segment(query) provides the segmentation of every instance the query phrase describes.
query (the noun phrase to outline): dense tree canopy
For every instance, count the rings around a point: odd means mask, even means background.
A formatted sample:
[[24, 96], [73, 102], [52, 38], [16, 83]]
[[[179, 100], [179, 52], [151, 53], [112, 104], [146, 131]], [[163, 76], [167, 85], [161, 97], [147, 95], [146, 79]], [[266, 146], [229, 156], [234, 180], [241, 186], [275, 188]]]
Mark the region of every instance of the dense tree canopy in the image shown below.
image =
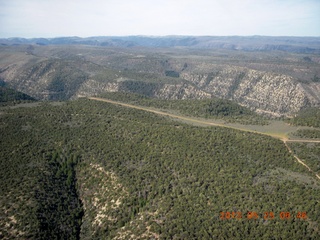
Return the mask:
[[200, 99], [173, 100], [169, 100], [150, 98], [144, 95], [142, 95], [124, 92], [118, 92], [116, 93], [105, 93], [100, 96], [105, 97], [114, 100], [119, 101], [126, 102], [138, 105], [150, 107], [160, 108], [160, 109], [177, 111], [185, 115], [197, 117], [210, 118], [217, 118], [222, 119], [228, 122], [236, 122], [244, 124], [255, 124], [264, 125], [268, 123], [267, 119], [263, 118], [247, 108], [235, 103], [229, 100], [216, 98], [199, 100]]
[[303, 126], [320, 127], [320, 108], [308, 108], [301, 110], [297, 115], [297, 116], [290, 120], [290, 122], [291, 124]]
[[[39, 107], [7, 109], [0, 116], [0, 165], [0, 208], [3, 214], [0, 220], [1, 238], [62, 239], [128, 239], [131, 235], [135, 239], [141, 238], [180, 239], [273, 239], [315, 239], [319, 237], [320, 207], [318, 203], [320, 196], [320, 182], [293, 158], [281, 141], [262, 135], [215, 127], [204, 128], [191, 126], [146, 112], [100, 102], [80, 99], [57, 105], [42, 103]], [[238, 216], [241, 212], [241, 218], [220, 218], [222, 213], [226, 216]], [[248, 218], [248, 212], [255, 212], [254, 218]], [[286, 213], [290, 213], [290, 217], [285, 219]], [[301, 218], [303, 212], [308, 218]]]
[[13, 89], [8, 88], [6, 87], [0, 86], [0, 103], [3, 102], [21, 101], [26, 100], [35, 100], [35, 99], [31, 97], [26, 94], [20, 92]]

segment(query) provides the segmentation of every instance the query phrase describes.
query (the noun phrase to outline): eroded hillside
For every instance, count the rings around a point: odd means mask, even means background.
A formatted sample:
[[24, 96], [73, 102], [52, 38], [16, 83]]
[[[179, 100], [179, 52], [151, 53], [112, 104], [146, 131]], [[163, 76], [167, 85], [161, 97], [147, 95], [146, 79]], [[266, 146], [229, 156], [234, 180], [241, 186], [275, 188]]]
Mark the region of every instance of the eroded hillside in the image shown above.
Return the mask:
[[263, 52], [248, 52], [232, 50], [225, 50], [174, 48], [161, 49], [157, 48], [127, 48], [76, 46], [52, 46], [23, 45], [19, 46], [1, 46], [0, 78], [11, 87], [38, 99], [57, 100], [62, 100], [84, 96], [92, 96], [105, 92], [114, 92], [118, 91], [133, 92], [153, 97], [165, 99], [186, 99], [193, 98], [200, 99], [216, 97], [232, 100], [257, 112], [273, 116], [292, 116], [301, 109], [309, 107], [318, 107], [320, 103], [320, 70], [319, 56], [315, 53], [295, 53], [275, 51]]

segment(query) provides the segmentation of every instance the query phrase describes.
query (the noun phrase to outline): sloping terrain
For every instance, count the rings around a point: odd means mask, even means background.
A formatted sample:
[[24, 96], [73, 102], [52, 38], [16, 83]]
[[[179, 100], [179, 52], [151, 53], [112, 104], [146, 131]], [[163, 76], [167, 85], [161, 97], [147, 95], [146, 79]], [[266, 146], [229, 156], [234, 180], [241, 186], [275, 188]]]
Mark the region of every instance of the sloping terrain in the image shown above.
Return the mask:
[[1, 238], [56, 239], [66, 238], [71, 239], [205, 239], [220, 238], [245, 239], [255, 238], [318, 239], [320, 210], [318, 202], [320, 195], [320, 182], [294, 159], [280, 140], [257, 134], [216, 127], [203, 128], [188, 125], [136, 109], [132, 109], [101, 102], [80, 99], [57, 105], [44, 103], [37, 107], [27, 108], [2, 109], [0, 117], [0, 132], [4, 137], [0, 139], [1, 181], [0, 207], [1, 211]]
[[[176, 37], [154, 38], [136, 36], [132, 37], [116, 37], [37, 39], [0, 39], [0, 96], [5, 106], [0, 107], [0, 239], [228, 239], [318, 239], [320, 235], [320, 188], [319, 141], [320, 71], [319, 38], [225, 37]], [[268, 121], [258, 114], [273, 116], [295, 116], [283, 122], [272, 120]], [[109, 97], [113, 101], [98, 102], [99, 98], [79, 98], [84, 96]], [[59, 100], [30, 103], [34, 100]], [[207, 124], [212, 119], [218, 123]], [[191, 125], [192, 121], [203, 127]]]
[[136, 47], [128, 48], [75, 45], [51, 45], [45, 46], [33, 45], [1, 46], [0, 57], [0, 79], [13, 88], [40, 100], [63, 100], [72, 99], [82, 96], [92, 96], [105, 92], [114, 92], [118, 91], [133, 92], [163, 99], [201, 99], [217, 97], [234, 101], [259, 113], [277, 117], [284, 116], [294, 116], [299, 110], [311, 107], [320, 107], [320, 67], [319, 54], [315, 52], [310, 53], [306, 52], [300, 53], [274, 50], [266, 51], [252, 51], [203, 48], [154, 48]]
[[13, 89], [8, 88], [0, 86], [0, 103], [9, 102], [29, 101], [31, 101], [35, 100], [35, 99], [31, 97], [26, 94], [16, 91]]

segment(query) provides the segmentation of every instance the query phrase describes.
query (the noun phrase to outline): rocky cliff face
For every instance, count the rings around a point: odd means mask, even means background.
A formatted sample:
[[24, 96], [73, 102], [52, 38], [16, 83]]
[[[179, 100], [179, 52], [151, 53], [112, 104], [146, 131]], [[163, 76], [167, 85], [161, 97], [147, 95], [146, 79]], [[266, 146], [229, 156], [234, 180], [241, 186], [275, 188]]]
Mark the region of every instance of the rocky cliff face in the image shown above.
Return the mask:
[[[313, 84], [313, 86], [300, 83], [288, 76], [256, 71], [257, 70], [239, 69], [231, 67], [215, 74], [211, 73], [205, 74], [185, 73], [181, 76], [188, 81], [178, 84], [164, 84], [159, 86], [152, 94], [152, 96], [163, 99], [200, 99], [216, 97], [232, 100], [257, 112], [275, 117], [286, 116], [292, 116], [301, 109], [311, 106], [320, 106], [319, 96], [320, 84]], [[121, 90], [123, 83], [116, 82], [103, 84], [95, 82], [94, 80], [88, 80], [80, 89], [77, 93], [80, 96], [88, 96], [98, 92], [115, 92]], [[150, 93], [147, 89], [145, 94], [150, 95]], [[142, 89], [139, 93], [143, 93]]]
[[166, 99], [200, 99], [211, 98], [212, 96], [213, 95], [200, 89], [196, 87], [186, 83], [181, 83], [183, 84], [174, 84], [176, 85], [170, 84], [166, 84], [155, 93], [155, 96], [159, 98]]
[[319, 57], [312, 55], [308, 56], [295, 54], [279, 53], [247, 53], [239, 51], [215, 52], [210, 52], [195, 50], [176, 50], [124, 49], [104, 48], [64, 47], [21, 47], [2, 47], [0, 53], [0, 79], [11, 87], [38, 99], [44, 100], [63, 100], [86, 96], [91, 96], [106, 92], [127, 91], [164, 99], [184, 99], [193, 98], [200, 99], [216, 97], [232, 100], [259, 113], [275, 116], [292, 116], [301, 109], [311, 106], [320, 106], [320, 63], [316, 61]]
[[53, 59], [39, 61], [39, 59], [32, 58], [32, 59], [21, 65], [17, 64], [9, 64], [4, 71], [0, 74], [0, 78], [4, 79], [9, 85], [20, 91], [28, 94], [38, 99], [45, 100], [63, 100], [71, 98], [88, 77], [88, 74], [83, 71], [72, 63], [65, 61]]
[[319, 94], [315, 86], [309, 88], [307, 92], [302, 85], [289, 76], [264, 72], [242, 68], [234, 67], [229, 67], [217, 73], [200, 74], [188, 73], [184, 73], [182, 77], [195, 84], [200, 90], [202, 92], [218, 97], [233, 100], [244, 106], [246, 106], [261, 113], [265, 113], [269, 115], [278, 116], [289, 116], [300, 110], [302, 108], [312, 105], [316, 105], [320, 103], [318, 98]]

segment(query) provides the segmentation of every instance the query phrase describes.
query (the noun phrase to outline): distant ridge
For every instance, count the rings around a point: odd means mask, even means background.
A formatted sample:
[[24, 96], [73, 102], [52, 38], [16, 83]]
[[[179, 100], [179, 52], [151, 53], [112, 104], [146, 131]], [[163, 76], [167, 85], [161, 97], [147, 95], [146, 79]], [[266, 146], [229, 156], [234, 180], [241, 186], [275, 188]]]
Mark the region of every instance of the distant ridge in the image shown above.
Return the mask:
[[95, 46], [118, 47], [184, 47], [199, 48], [222, 49], [253, 51], [281, 51], [303, 53], [320, 53], [320, 37], [286, 37], [258, 36], [102, 36], [82, 38], [73, 36], [75, 37], [42, 38], [34, 38], [30, 39], [22, 38], [6, 38], [0, 39], [0, 45], [23, 45], [27, 44], [46, 45], [86, 45]]

